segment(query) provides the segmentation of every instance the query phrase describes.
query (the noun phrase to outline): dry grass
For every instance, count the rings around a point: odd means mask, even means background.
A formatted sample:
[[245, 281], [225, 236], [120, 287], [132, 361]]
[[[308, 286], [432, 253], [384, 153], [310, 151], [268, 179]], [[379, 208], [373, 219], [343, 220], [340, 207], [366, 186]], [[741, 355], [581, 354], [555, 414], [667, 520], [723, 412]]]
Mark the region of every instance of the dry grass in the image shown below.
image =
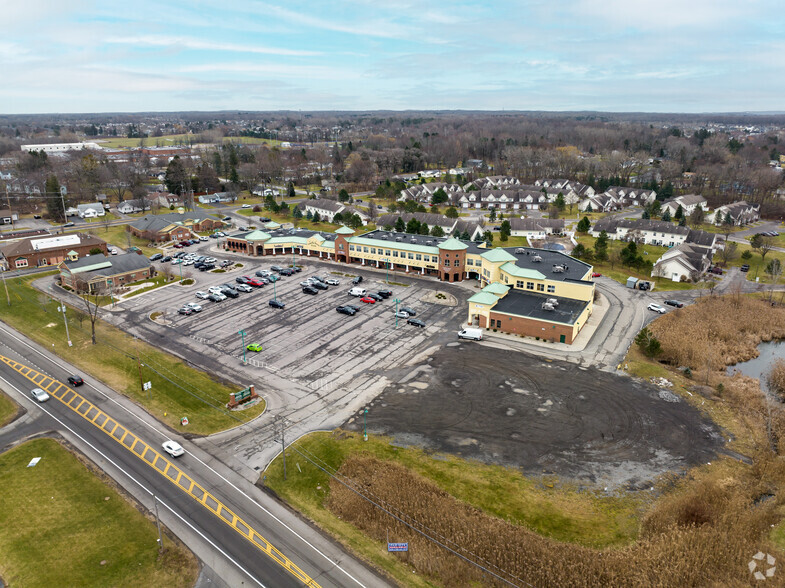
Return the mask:
[[[778, 499], [755, 505], [756, 484], [718, 480], [710, 471], [698, 481], [685, 480], [683, 488], [656, 507], [644, 521], [642, 539], [634, 545], [620, 550], [593, 550], [548, 539], [460, 502], [428, 481], [399, 465], [369, 457], [354, 456], [345, 462], [340, 473], [391, 512], [406, 513], [402, 518], [457, 549], [464, 555], [520, 585], [589, 587], [600, 586], [708, 586], [747, 585], [751, 578], [747, 566], [750, 557], [760, 549], [781, 556], [775, 545], [767, 543], [766, 535], [777, 518]], [[340, 483], [332, 481], [328, 506], [341, 519], [350, 522], [378, 541], [385, 541], [388, 533], [391, 541], [409, 541], [409, 552], [401, 557], [418, 572], [446, 586], [503, 585], [496, 580], [396, 520]], [[769, 459], [757, 469], [769, 467], [779, 470], [774, 475], [785, 478], [782, 465]], [[764, 474], [750, 467], [747, 478], [753, 479]]]

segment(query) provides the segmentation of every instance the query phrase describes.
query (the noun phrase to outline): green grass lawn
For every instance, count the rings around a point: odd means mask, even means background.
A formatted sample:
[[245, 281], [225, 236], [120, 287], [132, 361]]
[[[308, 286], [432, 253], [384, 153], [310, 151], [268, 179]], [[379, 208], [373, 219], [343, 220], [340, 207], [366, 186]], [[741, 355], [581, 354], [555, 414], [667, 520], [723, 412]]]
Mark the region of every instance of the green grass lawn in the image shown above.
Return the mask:
[[125, 249], [131, 246], [139, 247], [142, 251], [144, 255], [149, 256], [155, 253], [159, 253], [161, 249], [149, 247], [149, 240], [138, 238], [125, 230], [127, 225], [103, 226], [97, 225], [90, 228], [88, 232], [93, 235], [108, 242], [113, 245]]
[[[775, 258], [780, 260], [782, 267], [785, 268], [785, 252], [772, 250], [768, 251], [763, 261], [759, 253], [753, 251], [749, 244], [742, 243], [738, 243], [738, 253], [737, 257], [727, 263], [727, 267], [739, 267], [744, 264], [748, 264], [750, 267], [747, 273], [747, 279], [754, 282], [757, 276], [762, 283], [772, 283], [765, 270], [770, 260]], [[752, 255], [749, 259], [744, 259], [740, 256], [745, 251], [750, 251]], [[721, 262], [720, 255], [715, 255], [714, 262]], [[783, 281], [783, 276], [780, 276], [779, 284]]]
[[[116, 586], [152, 586], [187, 587], [194, 584], [199, 571], [197, 559], [181, 545], [174, 543], [170, 537], [164, 537], [165, 552], [159, 556], [157, 548], [157, 530], [154, 521], [144, 516], [110, 485], [94, 474], [78, 459], [52, 439], [35, 439], [0, 455], [0, 506], [0, 575], [8, 586], [42, 587], [65, 586], [93, 587]], [[33, 457], [42, 458], [35, 467], [26, 467]]]
[[[224, 406], [229, 401], [229, 393], [246, 387], [250, 382], [230, 383], [218, 381], [208, 374], [187, 365], [181, 360], [148, 344], [135, 340], [124, 332], [101, 321], [96, 322], [97, 345], [91, 345], [90, 323], [84, 304], [79, 300], [67, 312], [73, 348], [67, 346], [62, 314], [57, 312], [57, 303], [28, 284], [41, 275], [7, 280], [12, 306], [0, 305], [0, 319], [56, 353], [82, 371], [92, 375], [117, 391], [130, 397], [157, 418], [175, 429], [196, 434], [208, 434], [234, 427], [259, 415], [264, 408], [264, 402], [243, 411], [230, 413]], [[136, 359], [137, 349], [141, 360], [142, 381], [152, 381], [152, 391], [141, 392], [139, 368]], [[187, 416], [191, 424], [184, 428], [179, 423], [182, 416]]]
[[18, 405], [8, 396], [2, 391], [0, 391], [0, 427], [4, 426], [14, 418], [18, 410]]
[[[293, 444], [316, 456], [330, 469], [338, 469], [347, 457], [354, 454], [366, 454], [402, 464], [428, 479], [453, 496], [486, 512], [558, 540], [594, 547], [619, 547], [633, 542], [637, 537], [639, 512], [643, 505], [638, 498], [600, 496], [590, 492], [578, 492], [569, 485], [562, 486], [557, 479], [548, 479], [551, 488], [514, 470], [467, 461], [451, 456], [440, 456], [436, 459], [420, 450], [393, 446], [388, 438], [370, 436], [368, 442], [363, 442], [362, 435], [339, 430], [334, 433], [314, 433], [300, 439]], [[292, 506], [375, 564], [383, 568], [405, 585], [425, 586], [422, 580], [413, 578], [410, 570], [353, 526], [335, 517], [325, 506], [329, 493], [329, 477], [292, 449], [287, 450], [287, 480], [283, 481], [283, 468], [280, 456], [266, 469], [264, 482]]]

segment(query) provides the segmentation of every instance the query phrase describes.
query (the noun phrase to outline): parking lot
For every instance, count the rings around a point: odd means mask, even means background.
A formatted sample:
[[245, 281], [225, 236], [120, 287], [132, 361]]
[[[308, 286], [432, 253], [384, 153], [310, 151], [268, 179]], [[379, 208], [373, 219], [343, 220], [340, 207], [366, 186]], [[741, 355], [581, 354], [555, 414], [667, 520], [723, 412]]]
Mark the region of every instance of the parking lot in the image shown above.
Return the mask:
[[[131, 324], [145, 323], [148, 328], [167, 334], [166, 340], [177, 341], [178, 354], [183, 355], [183, 346], [193, 348], [195, 364], [200, 362], [196, 354], [207, 354], [225, 365], [242, 365], [243, 345], [239, 330], [245, 331], [244, 344], [261, 343], [262, 352], [246, 351], [247, 365], [261, 380], [267, 372], [322, 395], [339, 390], [349, 391], [387, 377], [389, 371], [404, 365], [420, 350], [442, 336], [453, 340], [465, 313], [465, 300], [471, 292], [455, 289], [462, 300], [454, 307], [422, 302], [421, 298], [433, 288], [443, 288], [439, 283], [396, 277], [410, 286], [387, 285], [384, 274], [367, 272], [355, 266], [349, 267], [298, 258], [303, 271], [238, 296], [219, 302], [198, 299], [195, 293], [225, 283], [234, 284], [237, 276], [254, 276], [257, 270], [291, 264], [291, 258], [275, 257], [268, 260], [244, 260], [244, 267], [222, 273], [190, 271], [197, 284], [190, 286], [171, 285], [126, 300], [116, 317]], [[371, 292], [386, 289], [393, 291], [391, 298], [367, 305], [348, 293], [353, 286], [351, 277], [358, 274], [366, 277], [360, 286]], [[340, 280], [340, 284], [314, 295], [303, 294], [300, 283], [313, 275]], [[394, 317], [396, 298], [399, 305], [411, 307], [428, 326], [418, 328]], [[178, 315], [178, 309], [188, 302], [200, 303], [202, 311], [188, 316]], [[346, 303], [361, 308], [354, 316], [341, 315], [335, 309]], [[144, 318], [157, 311], [165, 313], [166, 325], [155, 324]], [[274, 297], [285, 303], [284, 310], [271, 308], [268, 303]], [[176, 276], [179, 271], [176, 266], [171, 269]]]

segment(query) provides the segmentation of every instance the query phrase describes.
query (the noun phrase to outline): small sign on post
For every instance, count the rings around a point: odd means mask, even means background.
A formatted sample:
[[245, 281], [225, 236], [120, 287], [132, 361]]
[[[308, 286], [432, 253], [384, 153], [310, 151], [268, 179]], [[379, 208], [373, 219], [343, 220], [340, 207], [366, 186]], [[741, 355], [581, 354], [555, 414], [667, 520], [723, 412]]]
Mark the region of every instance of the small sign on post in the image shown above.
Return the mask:
[[408, 552], [408, 542], [388, 543], [388, 552]]
[[188, 418], [186, 417], [182, 417], [181, 421], [181, 425], [184, 426], [188, 425], [189, 423]]
[[151, 388], [151, 381], [149, 381], [143, 383], [143, 390], [150, 390]]

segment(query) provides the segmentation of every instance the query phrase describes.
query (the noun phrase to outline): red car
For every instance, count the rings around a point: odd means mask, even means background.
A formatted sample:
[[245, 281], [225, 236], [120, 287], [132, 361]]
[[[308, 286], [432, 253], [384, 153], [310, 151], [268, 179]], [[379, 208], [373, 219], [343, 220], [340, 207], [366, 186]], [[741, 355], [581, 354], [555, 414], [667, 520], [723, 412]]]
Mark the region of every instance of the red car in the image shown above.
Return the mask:
[[360, 297], [360, 301], [364, 303], [371, 304], [375, 304], [376, 300], [370, 297], [366, 296], [361, 298]]
[[178, 243], [177, 243], [172, 246], [177, 249], [181, 249], [185, 247], [182, 244]]
[[592, 278], [594, 278], [601, 277], [602, 275], [601, 273], [595, 272], [593, 273], [592, 274]]
[[249, 280], [245, 282], [247, 285], [255, 287], [260, 287], [264, 286], [264, 283], [256, 279], [252, 278], [249, 279]]

